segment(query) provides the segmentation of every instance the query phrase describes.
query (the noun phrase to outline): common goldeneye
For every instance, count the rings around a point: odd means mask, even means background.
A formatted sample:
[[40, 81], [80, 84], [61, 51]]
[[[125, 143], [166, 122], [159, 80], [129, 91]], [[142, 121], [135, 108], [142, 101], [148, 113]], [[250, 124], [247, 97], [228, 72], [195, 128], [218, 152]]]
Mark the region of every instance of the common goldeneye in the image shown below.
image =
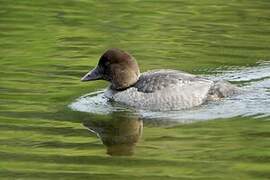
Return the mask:
[[177, 110], [191, 108], [202, 104], [209, 100], [214, 100], [233, 95], [239, 89], [235, 86], [225, 81], [217, 81], [217, 82], [198, 76], [187, 73], [182, 71], [161, 69], [162, 70], [154, 70], [140, 74], [140, 70], [135, 58], [126, 52], [119, 49], [114, 48], [106, 51], [101, 57], [96, 67], [90, 71], [81, 79], [82, 81], [105, 80], [110, 82], [111, 84], [104, 94], [107, 98], [126, 105], [140, 109], [144, 109], [158, 111]]

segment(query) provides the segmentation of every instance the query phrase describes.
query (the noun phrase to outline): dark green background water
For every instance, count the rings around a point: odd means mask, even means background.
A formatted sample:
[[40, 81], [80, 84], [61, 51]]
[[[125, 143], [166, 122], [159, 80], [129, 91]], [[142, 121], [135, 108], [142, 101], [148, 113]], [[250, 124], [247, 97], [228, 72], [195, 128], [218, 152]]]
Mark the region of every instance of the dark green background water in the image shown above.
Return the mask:
[[74, 0], [52, 1], [32, 0], [0, 0], [0, 179], [172, 179], [270, 179], [270, 117], [256, 118], [249, 116], [170, 126], [144, 126], [143, 135], [137, 145], [135, 155], [128, 157], [113, 157], [106, 155], [105, 147], [95, 135], [88, 132], [82, 123], [90, 119], [94, 120], [109, 121], [115, 117], [111, 115], [96, 115], [71, 111], [67, 106], [78, 97], [84, 94], [104, 88], [108, 85], [104, 82], [81, 83], [80, 78], [89, 69], [94, 67], [101, 54], [109, 47], [117, 47], [127, 50], [138, 60], [142, 71], [158, 68], [172, 68], [195, 73], [199, 70], [202, 74], [208, 74], [208, 69], [235, 66], [254, 66], [258, 60], [270, 60], [270, 0], [224, 0], [216, 1], [206, 0], [202, 1], [176, 0], [171, 1], [137, 0], [122, 1]]

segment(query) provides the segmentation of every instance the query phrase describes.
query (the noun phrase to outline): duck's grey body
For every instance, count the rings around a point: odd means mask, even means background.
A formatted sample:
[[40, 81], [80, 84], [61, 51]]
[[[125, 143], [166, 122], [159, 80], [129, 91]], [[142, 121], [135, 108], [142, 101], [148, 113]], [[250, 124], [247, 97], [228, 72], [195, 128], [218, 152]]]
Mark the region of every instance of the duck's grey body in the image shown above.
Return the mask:
[[[217, 83], [197, 76], [180, 71], [172, 70], [158, 70], [156, 71], [152, 71], [141, 74], [137, 82], [134, 86], [130, 87], [125, 90], [121, 91], [114, 90], [110, 88], [105, 92], [105, 96], [115, 101], [140, 109], [145, 109], [158, 111], [173, 110], [177, 110], [190, 108], [195, 106], [199, 106], [209, 99], [216, 99], [227, 96], [226, 92], [228, 91], [233, 92], [235, 88], [234, 86], [228, 83], [224, 82], [225, 83], [219, 82]], [[223, 87], [219, 88], [221, 83]]]

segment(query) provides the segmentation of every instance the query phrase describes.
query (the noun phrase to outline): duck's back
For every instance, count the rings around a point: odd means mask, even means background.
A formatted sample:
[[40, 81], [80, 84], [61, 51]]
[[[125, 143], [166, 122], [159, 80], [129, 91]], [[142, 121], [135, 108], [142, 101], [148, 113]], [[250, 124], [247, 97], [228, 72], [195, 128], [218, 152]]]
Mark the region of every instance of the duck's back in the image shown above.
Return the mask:
[[145, 109], [161, 111], [168, 110], [174, 110], [185, 109], [200, 105], [206, 101], [209, 92], [214, 83], [213, 81], [208, 80], [186, 73], [180, 71], [170, 70], [160, 70], [156, 71], [152, 71], [141, 74], [140, 78], [134, 86], [127, 89], [123, 91], [119, 91], [109, 90], [106, 95], [118, 102], [122, 103], [141, 109]]

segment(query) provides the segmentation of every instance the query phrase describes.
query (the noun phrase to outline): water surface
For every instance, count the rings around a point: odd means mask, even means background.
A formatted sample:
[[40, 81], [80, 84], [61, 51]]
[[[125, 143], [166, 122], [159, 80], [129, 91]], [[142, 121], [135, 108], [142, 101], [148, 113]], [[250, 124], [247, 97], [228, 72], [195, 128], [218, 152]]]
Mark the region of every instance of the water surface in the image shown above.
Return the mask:
[[[0, 175], [0, 179], [167, 179], [270, 179], [270, 153], [269, 89], [270, 31], [270, 2], [266, 0], [250, 1], [223, 0], [216, 2], [208, 0], [202, 1], [177, 0], [171, 1], [134, 0], [98, 1], [91, 0], [39, 1], [25, 0], [21, 1], [0, 0]], [[118, 47], [130, 52], [138, 61], [142, 72], [153, 69], [167, 68], [181, 70], [209, 77], [226, 79], [254, 93], [246, 94], [237, 98], [211, 104], [177, 114], [170, 114], [146, 112], [134, 114], [116, 105], [111, 106], [106, 104], [107, 113], [73, 111], [69, 108], [70, 104], [77, 102], [78, 98], [90, 93], [95, 93], [106, 88], [107, 82], [80, 83], [80, 78], [91, 68], [95, 66], [100, 55], [109, 47]], [[107, 154], [107, 148], [95, 134], [88, 131], [86, 127], [98, 132], [101, 139], [101, 131], [116, 139], [126, 133], [134, 139], [121, 142], [133, 144], [133, 148], [127, 148], [132, 156], [111, 156]], [[119, 128], [119, 136], [106, 127]], [[143, 128], [142, 136], [136, 131]]]

